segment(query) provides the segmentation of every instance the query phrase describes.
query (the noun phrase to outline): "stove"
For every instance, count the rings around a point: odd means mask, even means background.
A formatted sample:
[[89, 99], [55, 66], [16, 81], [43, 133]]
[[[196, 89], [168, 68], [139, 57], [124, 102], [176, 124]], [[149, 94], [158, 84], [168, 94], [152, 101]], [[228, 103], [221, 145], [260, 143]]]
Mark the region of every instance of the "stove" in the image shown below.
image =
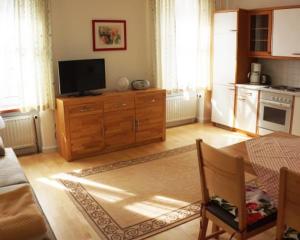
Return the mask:
[[291, 92], [300, 92], [300, 88], [295, 87], [291, 87], [283, 85], [276, 85], [272, 86], [268, 86], [264, 88], [269, 89], [270, 89], [282, 91]]

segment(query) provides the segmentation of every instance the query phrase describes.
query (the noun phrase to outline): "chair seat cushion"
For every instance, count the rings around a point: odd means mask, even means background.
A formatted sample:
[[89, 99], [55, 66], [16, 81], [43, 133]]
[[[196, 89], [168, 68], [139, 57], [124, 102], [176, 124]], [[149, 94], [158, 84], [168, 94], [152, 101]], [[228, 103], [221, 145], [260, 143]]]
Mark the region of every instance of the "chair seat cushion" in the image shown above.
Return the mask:
[[300, 240], [300, 233], [295, 230], [291, 228], [287, 228], [287, 229], [284, 234], [283, 239], [288, 240]]
[[[254, 184], [250, 184], [246, 186], [246, 205], [248, 216], [247, 214], [247, 219], [248, 231], [252, 231], [258, 227], [276, 220], [277, 212], [273, 202], [270, 198], [265, 191], [262, 190]], [[233, 228], [238, 230], [238, 209], [233, 205], [227, 201], [219, 197], [216, 196], [211, 199], [208, 209], [210, 211], [217, 216], [227, 223]]]

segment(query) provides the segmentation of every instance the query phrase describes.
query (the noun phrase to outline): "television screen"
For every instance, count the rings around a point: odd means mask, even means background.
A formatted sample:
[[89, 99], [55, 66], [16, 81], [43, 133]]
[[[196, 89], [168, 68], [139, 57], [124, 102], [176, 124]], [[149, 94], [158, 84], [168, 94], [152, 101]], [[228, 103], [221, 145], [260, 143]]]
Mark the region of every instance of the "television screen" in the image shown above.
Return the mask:
[[79, 60], [63, 61], [59, 61], [58, 66], [59, 64], [59, 80], [60, 94], [65, 95], [63, 94], [79, 93], [80, 95], [90, 90], [95, 90], [102, 89], [106, 87], [105, 71], [105, 63], [104, 59], [90, 59], [88, 60]]

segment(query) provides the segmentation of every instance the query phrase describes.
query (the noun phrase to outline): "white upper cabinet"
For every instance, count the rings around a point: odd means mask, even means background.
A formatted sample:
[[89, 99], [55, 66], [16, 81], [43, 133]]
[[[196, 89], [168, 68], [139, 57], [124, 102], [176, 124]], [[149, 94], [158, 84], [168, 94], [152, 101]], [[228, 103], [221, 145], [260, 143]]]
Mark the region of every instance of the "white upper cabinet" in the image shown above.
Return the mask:
[[237, 56], [237, 12], [227, 12], [225, 13], [216, 13], [214, 20], [214, 45], [213, 80], [213, 84], [226, 84], [235, 83], [236, 66]]
[[300, 19], [300, 8], [294, 8], [290, 9], [286, 9], [274, 10], [273, 15], [273, 32], [272, 51], [272, 55], [275, 56], [298, 57], [300, 57], [300, 23], [299, 25]]

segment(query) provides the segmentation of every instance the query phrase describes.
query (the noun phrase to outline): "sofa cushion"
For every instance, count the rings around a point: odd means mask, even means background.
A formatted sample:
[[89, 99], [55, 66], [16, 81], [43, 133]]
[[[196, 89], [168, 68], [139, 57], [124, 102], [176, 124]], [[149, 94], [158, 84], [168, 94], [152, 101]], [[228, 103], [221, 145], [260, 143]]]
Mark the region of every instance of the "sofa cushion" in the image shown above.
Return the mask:
[[287, 229], [284, 234], [283, 237], [283, 239], [288, 240], [300, 240], [300, 233], [295, 230], [291, 228], [287, 228]]
[[[246, 206], [248, 215], [247, 216], [247, 221], [248, 229], [252, 229], [252, 225], [258, 222], [263, 223], [276, 220], [277, 210], [275, 207], [273, 202], [266, 193], [254, 184], [250, 184], [246, 186]], [[235, 228], [238, 226], [238, 209], [233, 205], [227, 201], [219, 197], [216, 196], [211, 199], [210, 211], [211, 210], [221, 216], [222, 220], [225, 220], [229, 225], [229, 221], [235, 221], [230, 223], [230, 225]], [[217, 206], [222, 209], [217, 210], [216, 207]], [[227, 212], [226, 214], [221, 212], [223, 211]], [[223, 216], [220, 215], [222, 213]]]
[[21, 183], [25, 183], [28, 182], [25, 176], [16, 156], [12, 148], [6, 148], [5, 150], [6, 154], [4, 157], [0, 157], [0, 187], [2, 187]]
[[[44, 213], [33, 191], [32, 191], [34, 199], [34, 200], [36, 203], [36, 205], [40, 210], [43, 215], [44, 220], [46, 225], [47, 230], [46, 233], [40, 235], [29, 239], [32, 240], [56, 240], [56, 238]], [[31, 186], [27, 183], [23, 183], [25, 184], [21, 184], [13, 185], [9, 186], [0, 188], [0, 194], [2, 193], [6, 193], [20, 188], [24, 186]]]
[[0, 139], [0, 157], [6, 156], [5, 155], [5, 151], [3, 142], [1, 136]]

